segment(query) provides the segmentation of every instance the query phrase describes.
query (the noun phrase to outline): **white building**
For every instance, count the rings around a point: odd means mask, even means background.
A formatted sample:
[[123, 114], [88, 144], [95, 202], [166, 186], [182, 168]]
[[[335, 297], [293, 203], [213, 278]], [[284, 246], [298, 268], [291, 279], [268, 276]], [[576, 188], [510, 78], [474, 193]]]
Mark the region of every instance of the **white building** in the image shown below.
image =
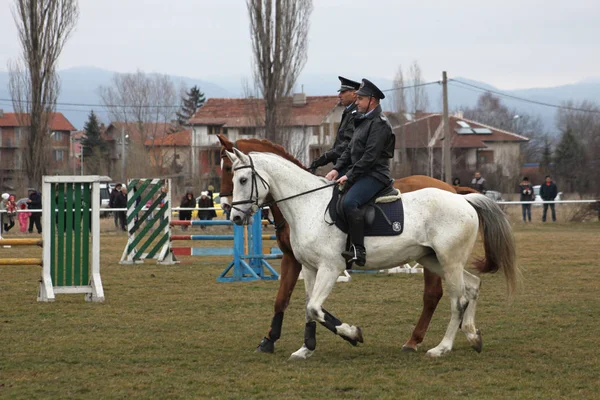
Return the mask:
[[[218, 98], [210, 98], [205, 103], [187, 123], [193, 128], [191, 140], [193, 171], [199, 171], [202, 177], [220, 173], [220, 144], [216, 134], [224, 134], [232, 143], [241, 138], [264, 137], [264, 103], [262, 99], [248, 98], [240, 99]], [[281, 136], [280, 144], [291, 154], [306, 165], [313, 159], [319, 156], [323, 150], [328, 150], [334, 142], [344, 107], [338, 105], [338, 96], [307, 96], [302, 93], [290, 98], [285, 113], [287, 122]]]

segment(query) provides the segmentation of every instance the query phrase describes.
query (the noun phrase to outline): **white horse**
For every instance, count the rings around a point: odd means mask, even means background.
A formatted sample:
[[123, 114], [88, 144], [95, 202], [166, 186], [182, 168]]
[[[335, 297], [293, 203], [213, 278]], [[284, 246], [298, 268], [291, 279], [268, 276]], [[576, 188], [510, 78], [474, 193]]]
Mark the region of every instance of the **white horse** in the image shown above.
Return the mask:
[[[440, 344], [426, 353], [430, 356], [437, 357], [451, 351], [456, 333], [460, 329], [465, 333], [468, 341], [477, 351], [481, 351], [482, 339], [479, 331], [475, 326], [475, 312], [481, 279], [463, 269], [475, 243], [480, 224], [483, 231], [485, 258], [476, 264], [480, 272], [494, 272], [500, 269], [505, 273], [509, 295], [514, 291], [520, 279], [520, 272], [516, 264], [515, 246], [510, 226], [502, 210], [491, 200], [481, 194], [459, 195], [436, 189], [424, 189], [402, 195], [405, 214], [405, 224], [403, 234], [396, 236], [365, 238], [367, 261], [364, 269], [386, 269], [414, 260], [445, 279], [451, 303], [451, 318], [444, 337]], [[340, 321], [322, 309], [322, 305], [332, 290], [337, 278], [347, 265], [341, 254], [346, 242], [346, 235], [336, 227], [328, 225], [324, 219], [325, 210], [332, 194], [332, 188], [316, 190], [331, 182], [313, 175], [281, 157], [270, 153], [251, 153], [247, 156], [234, 148], [234, 153], [226, 153], [233, 163], [234, 175], [233, 207], [230, 217], [235, 224], [246, 224], [270, 192], [290, 226], [290, 238], [296, 258], [302, 263], [305, 280], [307, 324], [317, 321], [352, 343], [363, 341], [361, 328]], [[306, 359], [312, 355], [316, 346], [316, 340], [307, 338], [303, 346], [291, 355], [291, 359]]]

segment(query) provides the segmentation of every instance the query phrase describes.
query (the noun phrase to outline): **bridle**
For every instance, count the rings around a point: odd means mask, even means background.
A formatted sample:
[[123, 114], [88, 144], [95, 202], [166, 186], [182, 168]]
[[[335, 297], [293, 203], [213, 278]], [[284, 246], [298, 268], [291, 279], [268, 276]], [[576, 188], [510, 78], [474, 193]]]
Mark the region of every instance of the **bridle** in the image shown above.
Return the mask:
[[[251, 190], [250, 199], [233, 202], [231, 203], [231, 207], [249, 217], [255, 213], [260, 209], [285, 201], [308, 194], [331, 187], [337, 184], [337, 182], [333, 182], [320, 187], [303, 192], [278, 200], [274, 200], [260, 204], [258, 201], [258, 179], [266, 189], [270, 190], [270, 186], [266, 180], [257, 172], [254, 166], [254, 163], [250, 155], [247, 155], [251, 164], [238, 167], [233, 169], [235, 171], [243, 169], [250, 168], [252, 173]], [[252, 204], [251, 208], [245, 211], [234, 206], [244, 204]], [[256, 192], [256, 196], [253, 200], [254, 194]]]

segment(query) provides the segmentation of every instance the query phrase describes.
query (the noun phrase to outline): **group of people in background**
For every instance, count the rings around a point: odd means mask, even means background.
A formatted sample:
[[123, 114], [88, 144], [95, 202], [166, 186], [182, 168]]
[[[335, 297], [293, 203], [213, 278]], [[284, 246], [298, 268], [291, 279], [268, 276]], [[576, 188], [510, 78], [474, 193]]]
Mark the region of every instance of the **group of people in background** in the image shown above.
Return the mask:
[[[554, 201], [558, 194], [558, 190], [556, 185], [552, 180], [551, 176], [546, 175], [544, 184], [540, 185], [540, 189], [539, 193], [542, 200], [544, 201], [543, 208], [542, 222], [546, 222], [548, 208], [551, 208], [552, 221], [556, 222], [555, 204], [546, 202]], [[535, 196], [532, 185], [528, 177], [524, 177], [519, 187], [520, 197], [520, 201], [535, 201]], [[522, 204], [522, 217], [524, 222], [531, 221], [531, 204]]]
[[[546, 175], [544, 184], [540, 185], [540, 189], [539, 194], [543, 202], [543, 209], [542, 222], [546, 222], [548, 207], [551, 211], [552, 221], [556, 222], [555, 203], [547, 203], [554, 201], [558, 194], [558, 190], [556, 185], [552, 180], [551, 175]], [[528, 177], [525, 176], [519, 186], [520, 201], [525, 202], [533, 202], [535, 199], [535, 195], [532, 183], [530, 182]], [[482, 177], [480, 172], [476, 172], [471, 182], [470, 187], [483, 194], [486, 192], [486, 183], [485, 178]], [[531, 222], [531, 204], [522, 204], [522, 214], [523, 222]], [[461, 185], [459, 178], [454, 178], [453, 182], [453, 186], [457, 187]]]
[[0, 210], [4, 211], [1, 215], [1, 222], [2, 232], [9, 232], [16, 224], [15, 220], [19, 221], [19, 228], [22, 233], [28, 232], [33, 233], [34, 226], [39, 234], [42, 234], [41, 216], [41, 212], [29, 212], [25, 210], [42, 210], [42, 203], [41, 194], [34, 188], [29, 188], [27, 200], [22, 199], [17, 202], [15, 196], [8, 193], [2, 193], [0, 201]]
[[[203, 190], [196, 204], [196, 199], [192, 191], [188, 190], [181, 200], [180, 205], [181, 208], [199, 208], [198, 213], [198, 219], [203, 220], [211, 220], [217, 216], [216, 212], [214, 209], [214, 201], [213, 199], [214, 187], [210, 184], [205, 192]], [[193, 210], [179, 210], [179, 219], [183, 221], [192, 219]], [[182, 230], [187, 230], [188, 226], [182, 226]], [[205, 229], [205, 226], [201, 226], [201, 229]]]

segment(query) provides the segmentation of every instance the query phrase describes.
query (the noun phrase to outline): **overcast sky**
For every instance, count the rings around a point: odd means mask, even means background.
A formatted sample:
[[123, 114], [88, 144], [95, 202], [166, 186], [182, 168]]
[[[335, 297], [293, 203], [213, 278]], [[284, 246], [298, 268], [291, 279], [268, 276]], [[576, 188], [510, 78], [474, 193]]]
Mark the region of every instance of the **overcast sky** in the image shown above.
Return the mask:
[[[600, 0], [506, 0], [500, 1], [464, 0], [314, 0], [309, 37], [308, 59], [303, 73], [392, 78], [398, 65], [407, 66], [414, 60], [418, 60], [427, 81], [440, 79], [442, 70], [447, 70], [450, 77], [460, 76], [482, 81], [503, 89], [556, 86], [600, 76]], [[215, 76], [249, 76], [251, 57], [247, 11], [244, 0], [80, 0], [80, 17], [76, 29], [60, 57], [59, 69], [81, 66], [93, 66], [121, 72], [131, 72], [137, 69], [209, 80]], [[0, 70], [7, 71], [7, 60], [18, 57], [20, 49], [11, 10], [15, 0], [0, 0]]]

